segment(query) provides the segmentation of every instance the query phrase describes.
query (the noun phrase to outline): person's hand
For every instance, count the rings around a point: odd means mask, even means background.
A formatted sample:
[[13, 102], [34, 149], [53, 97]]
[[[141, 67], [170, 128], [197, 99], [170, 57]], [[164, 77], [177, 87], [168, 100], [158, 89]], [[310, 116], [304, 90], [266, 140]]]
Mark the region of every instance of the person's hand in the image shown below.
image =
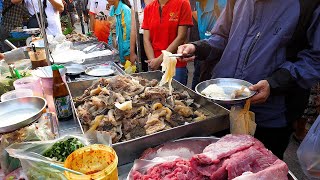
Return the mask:
[[251, 90], [257, 92], [251, 99], [251, 103], [254, 104], [264, 103], [268, 98], [270, 94], [270, 86], [267, 80], [261, 80], [256, 84], [248, 88]]
[[[190, 54], [194, 54], [196, 49], [195, 45], [191, 44], [185, 44], [180, 46], [179, 45], [177, 52], [177, 54], [181, 54], [185, 55]], [[179, 59], [179, 61], [190, 62], [188, 61], [193, 61], [195, 58], [195, 56], [193, 56], [189, 58], [183, 58]]]
[[4, 56], [1, 52], [0, 55], [0, 60], [4, 59]]
[[132, 52], [131, 54], [130, 52], [130, 61], [133, 65], [135, 63], [138, 58], [136, 54], [137, 53]]
[[152, 70], [158, 70], [160, 68], [162, 61], [160, 58], [155, 58], [153, 59], [145, 61], [149, 64], [148, 65], [151, 69]]

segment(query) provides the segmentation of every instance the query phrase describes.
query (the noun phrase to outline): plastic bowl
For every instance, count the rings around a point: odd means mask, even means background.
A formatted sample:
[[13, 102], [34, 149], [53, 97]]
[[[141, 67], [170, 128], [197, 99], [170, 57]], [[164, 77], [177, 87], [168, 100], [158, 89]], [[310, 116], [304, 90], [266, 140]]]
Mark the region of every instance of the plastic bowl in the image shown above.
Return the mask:
[[16, 90], [10, 91], [6, 93], [1, 96], [1, 100], [2, 102], [7, 101], [13, 99], [24, 97], [29, 97], [33, 96], [33, 91], [29, 89], [20, 89]]
[[19, 79], [15, 81], [14, 80], [13, 86], [14, 84], [15, 89], [30, 89], [32, 90], [34, 95], [36, 96], [43, 97], [43, 93], [40, 81], [40, 78], [32, 77], [27, 77]]
[[64, 167], [65, 167], [82, 173], [86, 175], [78, 175], [68, 172], [64, 172], [65, 176], [70, 180], [89, 180], [93, 179], [110, 180], [118, 179], [118, 172], [117, 168], [118, 162], [118, 158], [114, 149], [108, 146], [100, 144], [96, 144], [81, 148], [75, 151], [69, 155], [64, 163]]

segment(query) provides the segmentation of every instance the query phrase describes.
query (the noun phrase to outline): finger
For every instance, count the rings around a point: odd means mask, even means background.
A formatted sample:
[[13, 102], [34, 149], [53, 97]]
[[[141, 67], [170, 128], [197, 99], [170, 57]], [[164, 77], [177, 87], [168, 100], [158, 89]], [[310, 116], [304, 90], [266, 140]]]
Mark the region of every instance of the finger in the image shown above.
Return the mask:
[[183, 49], [182, 54], [186, 55], [191, 53], [191, 49], [190, 46], [185, 45], [187, 46]]
[[152, 60], [146, 60], [145, 62], [149, 64], [151, 61]]
[[261, 87], [261, 86], [258, 82], [258, 84], [253, 85], [248, 88], [252, 91], [258, 91]]
[[184, 62], [189, 62], [194, 61], [195, 57], [196, 56], [193, 56], [189, 58], [183, 58], [179, 61]]
[[177, 52], [178, 54], [182, 54], [185, 48], [185, 45], [181, 45], [180, 47], [179, 45]]
[[256, 104], [263, 103], [266, 101], [266, 94], [264, 93], [260, 93], [262, 92], [258, 93], [254, 96], [251, 98], [250, 99], [252, 104]]
[[0, 59], [1, 61], [4, 57], [4, 56], [1, 52], [0, 54]]

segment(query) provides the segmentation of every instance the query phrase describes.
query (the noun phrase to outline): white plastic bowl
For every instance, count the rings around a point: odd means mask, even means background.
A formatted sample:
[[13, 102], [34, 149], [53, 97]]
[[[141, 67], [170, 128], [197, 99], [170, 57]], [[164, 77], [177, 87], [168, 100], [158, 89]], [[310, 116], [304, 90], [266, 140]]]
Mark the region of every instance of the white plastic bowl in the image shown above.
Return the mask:
[[33, 96], [33, 91], [29, 89], [20, 89], [16, 90], [10, 91], [6, 93], [1, 96], [1, 102], [7, 101], [9, 100], [18, 98], [23, 97], [29, 97]]

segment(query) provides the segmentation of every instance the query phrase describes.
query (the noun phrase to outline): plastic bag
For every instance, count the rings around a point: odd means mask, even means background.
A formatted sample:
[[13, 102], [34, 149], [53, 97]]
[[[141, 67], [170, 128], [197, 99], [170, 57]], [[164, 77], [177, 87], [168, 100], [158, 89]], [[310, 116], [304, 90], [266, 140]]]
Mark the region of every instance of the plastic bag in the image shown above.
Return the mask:
[[8, 146], [14, 143], [17, 143], [29, 141], [44, 141], [48, 140], [53, 139], [55, 138], [55, 134], [52, 133], [49, 122], [48, 120], [44, 118], [40, 118], [38, 122], [26, 127], [16, 131], [2, 135], [1, 138], [0, 150], [1, 154], [0, 157], [1, 167], [5, 174], [7, 174], [20, 167], [20, 161], [17, 159], [9, 156], [9, 155], [5, 150]]
[[243, 109], [237, 106], [236, 107], [232, 107], [230, 113], [230, 130], [231, 134], [248, 134], [253, 136], [255, 132], [256, 128], [255, 118], [255, 114], [253, 112], [249, 111], [250, 107], [250, 100], [247, 100], [245, 105]]
[[131, 74], [135, 73], [137, 68], [136, 65], [132, 64], [131, 62], [127, 60], [124, 66], [125, 70], [125, 71], [127, 74]]
[[95, 21], [94, 33], [98, 40], [101, 41], [108, 43], [108, 39], [110, 32], [110, 24], [107, 20], [101, 19], [103, 20], [97, 19]]
[[23, 167], [24, 172], [30, 180], [35, 179], [42, 179], [51, 180], [49, 179], [61, 180], [66, 179], [63, 172], [50, 167], [49, 164], [52, 163], [61, 164], [63, 167], [63, 163], [55, 161], [42, 155], [45, 151], [52, 147], [52, 145], [58, 142], [63, 141], [70, 138], [76, 138], [85, 145], [96, 144], [102, 144], [111, 145], [111, 139], [109, 135], [98, 132], [91, 132], [93, 133], [82, 135], [67, 135], [63, 137], [53, 140], [49, 141], [33, 142], [28, 142], [10, 145], [6, 150], [10, 156], [17, 158], [21, 161], [22, 169]]
[[306, 175], [311, 179], [314, 178], [319, 179], [320, 177], [320, 117], [319, 115], [317, 119], [314, 123], [305, 137], [297, 151], [297, 154], [301, 167]]

